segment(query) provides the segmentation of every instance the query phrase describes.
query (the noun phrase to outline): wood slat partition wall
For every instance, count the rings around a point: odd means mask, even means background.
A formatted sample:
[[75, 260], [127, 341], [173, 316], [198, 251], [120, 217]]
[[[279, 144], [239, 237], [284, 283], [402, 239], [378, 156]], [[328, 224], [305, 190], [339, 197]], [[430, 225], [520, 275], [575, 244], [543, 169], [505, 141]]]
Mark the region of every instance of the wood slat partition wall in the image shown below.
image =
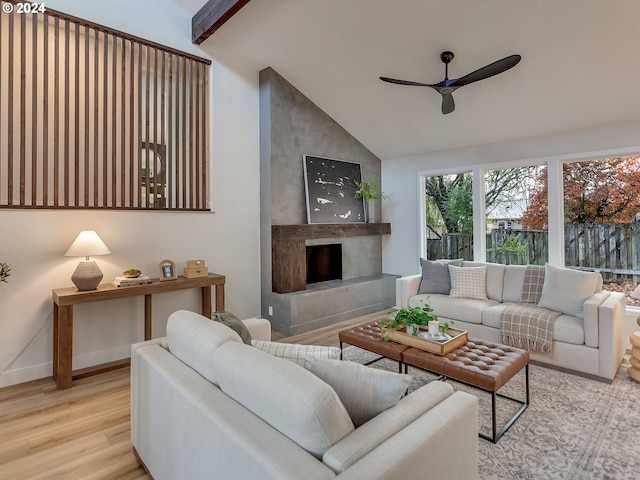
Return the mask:
[[0, 18], [0, 168], [0, 208], [84, 208], [176, 210], [209, 210], [208, 125], [208, 90], [210, 61], [48, 9], [44, 14], [1, 13]]

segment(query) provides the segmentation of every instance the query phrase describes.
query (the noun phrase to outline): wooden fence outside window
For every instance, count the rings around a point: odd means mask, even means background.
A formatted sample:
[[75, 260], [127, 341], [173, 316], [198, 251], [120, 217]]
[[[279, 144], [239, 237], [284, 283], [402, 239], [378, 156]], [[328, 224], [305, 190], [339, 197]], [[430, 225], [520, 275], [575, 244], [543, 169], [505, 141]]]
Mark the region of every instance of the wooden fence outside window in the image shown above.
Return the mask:
[[[635, 222], [627, 224], [565, 224], [564, 229], [565, 257], [565, 266], [582, 270], [601, 272], [605, 282], [622, 282], [626, 280], [640, 281], [640, 223]], [[548, 232], [540, 230], [505, 230], [495, 229], [486, 235], [487, 253], [486, 262], [523, 265], [530, 264], [544, 265], [548, 258]], [[473, 236], [469, 234], [444, 234], [440, 239], [427, 239], [427, 258], [431, 260], [443, 258], [473, 260]], [[500, 247], [505, 245], [507, 237], [518, 237], [518, 245], [523, 247], [521, 252], [510, 252]]]
[[209, 210], [208, 125], [208, 90], [210, 61], [47, 9], [46, 13], [1, 13], [0, 19], [0, 208], [86, 208], [176, 210]]

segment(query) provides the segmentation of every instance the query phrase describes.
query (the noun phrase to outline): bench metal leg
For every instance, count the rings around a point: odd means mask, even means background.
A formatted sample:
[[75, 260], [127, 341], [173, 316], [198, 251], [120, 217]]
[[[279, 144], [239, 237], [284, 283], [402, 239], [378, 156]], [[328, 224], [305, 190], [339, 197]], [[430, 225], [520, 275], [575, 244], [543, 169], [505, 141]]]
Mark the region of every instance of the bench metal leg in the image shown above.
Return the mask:
[[[491, 441], [495, 444], [528, 407], [530, 399], [529, 390], [529, 367], [528, 363], [525, 367], [526, 400], [519, 399], [506, 395], [495, 392], [492, 392], [492, 435], [490, 436], [479, 432], [480, 437]], [[510, 400], [518, 403], [522, 406], [518, 410], [505, 424], [499, 432], [497, 432], [496, 419], [496, 396]]]
[[[490, 441], [495, 444], [511, 426], [522, 414], [528, 406], [530, 401], [529, 384], [529, 364], [525, 364], [525, 378], [526, 400], [518, 399], [511, 396], [495, 392], [488, 391], [471, 384], [464, 382], [442, 375], [437, 376], [433, 381], [445, 381], [449, 379], [455, 382], [461, 383], [491, 393], [492, 434], [489, 435], [479, 432], [479, 437]], [[517, 412], [508, 420], [499, 432], [497, 430], [496, 403], [497, 397], [504, 398], [515, 402], [521, 405]], [[408, 372], [408, 365], [405, 364], [404, 374]], [[420, 367], [414, 367], [422, 370]]]

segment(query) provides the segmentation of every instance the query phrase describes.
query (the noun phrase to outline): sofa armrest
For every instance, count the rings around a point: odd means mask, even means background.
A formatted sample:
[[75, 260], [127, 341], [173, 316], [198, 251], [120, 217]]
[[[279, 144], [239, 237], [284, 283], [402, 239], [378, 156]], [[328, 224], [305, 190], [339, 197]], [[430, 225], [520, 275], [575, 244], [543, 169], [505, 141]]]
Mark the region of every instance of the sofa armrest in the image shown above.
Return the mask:
[[584, 316], [583, 322], [584, 326], [585, 345], [594, 348], [599, 348], [599, 324], [598, 320], [599, 314], [599, 306], [610, 296], [611, 292], [603, 290], [597, 292], [584, 302], [583, 308]]
[[448, 397], [394, 435], [381, 443], [372, 451], [343, 472], [335, 477], [339, 480], [353, 480], [370, 479], [387, 480], [423, 478], [444, 479], [476, 479], [478, 472], [478, 399], [474, 396], [461, 391], [457, 391]]
[[271, 341], [271, 323], [267, 319], [255, 317], [254, 318], [244, 319], [242, 321], [248, 329], [252, 339], [257, 340]]
[[322, 459], [324, 463], [337, 473], [344, 471], [368, 454], [381, 443], [394, 435], [416, 419], [453, 394], [453, 387], [449, 384], [443, 382], [435, 381], [427, 384], [401, 399], [396, 405], [382, 412], [364, 424], [330, 447], [324, 454]]
[[416, 275], [407, 276], [396, 279], [396, 308], [407, 308], [408, 304], [409, 298], [417, 294], [422, 276], [421, 274], [414, 274]]
[[609, 296], [602, 302], [598, 308], [599, 357], [599, 366], [600, 376], [612, 380], [615, 376], [619, 366], [624, 356], [626, 341], [624, 337], [624, 320], [626, 308], [626, 300], [624, 294], [619, 292], [611, 292]]

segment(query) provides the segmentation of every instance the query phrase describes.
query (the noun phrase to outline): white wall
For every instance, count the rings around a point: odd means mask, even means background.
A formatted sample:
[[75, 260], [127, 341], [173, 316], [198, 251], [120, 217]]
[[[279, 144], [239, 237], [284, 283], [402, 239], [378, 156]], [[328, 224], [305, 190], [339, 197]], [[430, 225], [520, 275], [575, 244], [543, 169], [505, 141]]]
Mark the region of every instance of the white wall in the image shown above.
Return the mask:
[[[187, 259], [205, 258], [211, 271], [226, 275], [226, 309], [243, 318], [260, 313], [259, 254], [259, 131], [258, 74], [235, 55], [222, 49], [205, 51], [191, 44], [191, 17], [168, 0], [151, 0], [96, 2], [80, 2], [76, 0], [49, 0], [45, 6], [57, 10], [201, 56], [212, 58], [210, 165], [213, 213], [185, 213], [41, 210], [0, 210], [0, 259], [13, 265], [8, 284], [0, 284], [0, 387], [52, 375], [52, 289], [71, 285], [70, 277], [80, 259], [62, 256], [81, 229], [95, 229], [112, 251], [111, 255], [95, 258], [107, 281], [128, 267], [139, 267], [146, 274], [157, 276], [157, 263], [166, 258], [174, 260], [180, 273]], [[143, 339], [143, 298], [133, 298], [76, 306], [74, 312], [74, 368], [128, 356], [130, 344]], [[153, 336], [163, 336], [168, 315], [176, 309], [185, 308], [199, 311], [199, 290], [158, 294], [153, 297]]]

